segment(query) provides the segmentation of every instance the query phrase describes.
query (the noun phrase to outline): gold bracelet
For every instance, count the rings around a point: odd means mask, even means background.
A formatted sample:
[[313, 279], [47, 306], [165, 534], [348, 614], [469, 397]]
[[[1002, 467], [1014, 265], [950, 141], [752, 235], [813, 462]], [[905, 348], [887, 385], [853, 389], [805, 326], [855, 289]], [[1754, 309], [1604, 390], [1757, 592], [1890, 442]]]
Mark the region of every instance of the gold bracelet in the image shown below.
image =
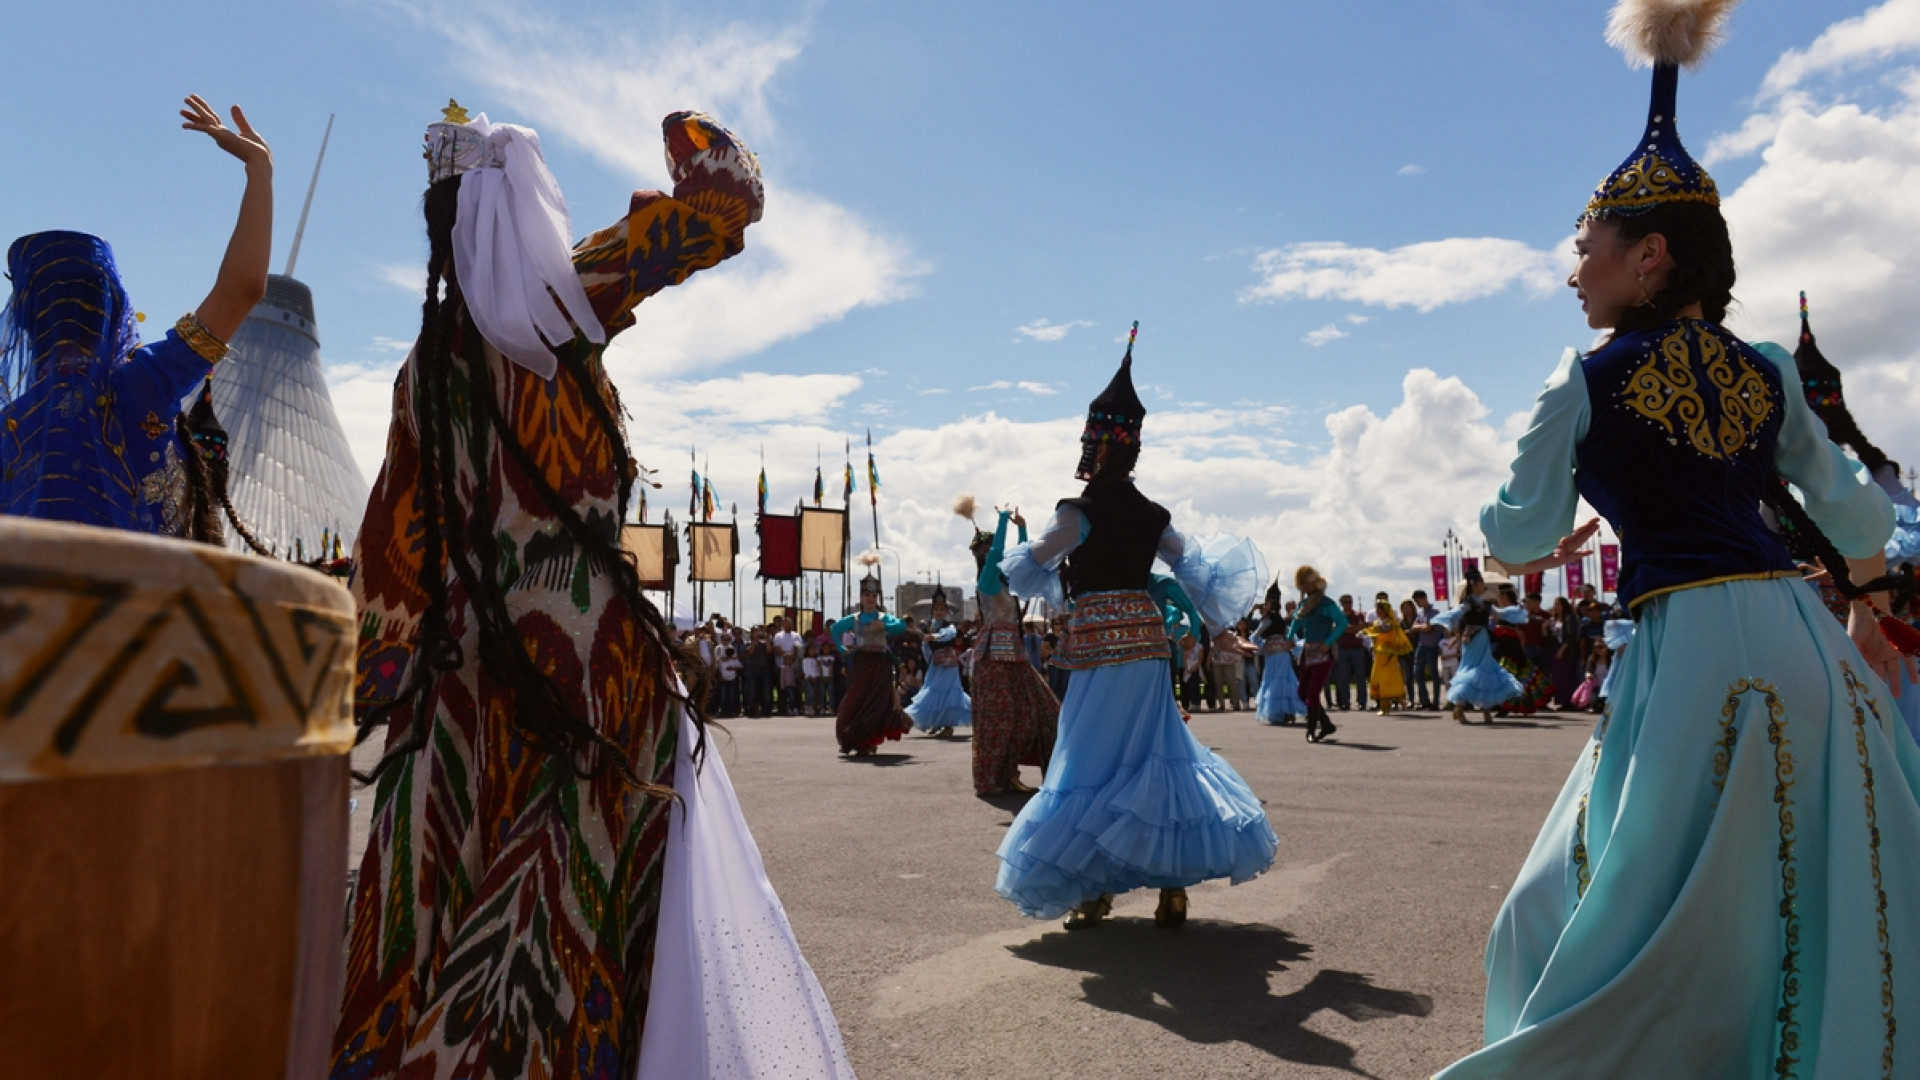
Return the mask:
[[197, 353], [211, 363], [217, 363], [229, 353], [229, 347], [210, 331], [195, 313], [189, 313], [180, 317], [173, 328], [179, 337]]

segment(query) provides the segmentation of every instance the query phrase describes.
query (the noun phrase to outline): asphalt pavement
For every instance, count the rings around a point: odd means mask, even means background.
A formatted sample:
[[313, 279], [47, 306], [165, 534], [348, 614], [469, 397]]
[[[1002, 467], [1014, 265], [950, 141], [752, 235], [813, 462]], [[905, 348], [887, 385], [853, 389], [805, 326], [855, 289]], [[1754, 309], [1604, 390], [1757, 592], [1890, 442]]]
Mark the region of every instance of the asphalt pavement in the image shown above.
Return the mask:
[[[862, 1080], [1164, 1077], [1425, 1077], [1480, 1045], [1483, 941], [1498, 904], [1595, 722], [1591, 715], [1548, 715], [1461, 726], [1442, 714], [1335, 713], [1337, 742], [1309, 745], [1299, 727], [1263, 727], [1244, 712], [1197, 713], [1192, 730], [1231, 762], [1263, 800], [1282, 846], [1272, 871], [1240, 887], [1211, 882], [1192, 889], [1187, 926], [1166, 932], [1151, 922], [1157, 894], [1147, 889], [1118, 898], [1111, 923], [1068, 935], [1057, 921], [1029, 921], [993, 892], [997, 847], [1021, 801], [972, 795], [968, 738], [910, 736], [867, 761], [839, 757], [828, 718], [733, 719], [716, 737], [773, 882], [833, 1007]], [[370, 792], [360, 792], [354, 844], [362, 845]]]

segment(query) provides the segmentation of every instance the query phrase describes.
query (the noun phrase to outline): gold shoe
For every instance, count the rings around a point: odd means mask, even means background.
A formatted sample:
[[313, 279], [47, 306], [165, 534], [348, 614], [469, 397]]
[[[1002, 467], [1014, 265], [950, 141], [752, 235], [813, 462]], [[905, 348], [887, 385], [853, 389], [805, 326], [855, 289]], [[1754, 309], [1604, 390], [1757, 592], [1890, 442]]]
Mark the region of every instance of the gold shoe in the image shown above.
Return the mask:
[[1064, 923], [1064, 930], [1076, 931], [1095, 927], [1110, 915], [1112, 906], [1112, 894], [1102, 894], [1094, 900], [1084, 903], [1070, 913]]
[[1010, 786], [1010, 790], [1015, 793], [1026, 794], [1036, 793], [1037, 789], [1025, 783], [1016, 777], [1012, 782]]
[[1167, 929], [1179, 928], [1187, 919], [1188, 901], [1186, 892], [1183, 888], [1161, 889], [1160, 899], [1155, 915], [1156, 926]]
[[1466, 724], [1470, 723], [1463, 705], [1457, 704], [1452, 709], [1452, 717], [1458, 722], [1462, 724]]

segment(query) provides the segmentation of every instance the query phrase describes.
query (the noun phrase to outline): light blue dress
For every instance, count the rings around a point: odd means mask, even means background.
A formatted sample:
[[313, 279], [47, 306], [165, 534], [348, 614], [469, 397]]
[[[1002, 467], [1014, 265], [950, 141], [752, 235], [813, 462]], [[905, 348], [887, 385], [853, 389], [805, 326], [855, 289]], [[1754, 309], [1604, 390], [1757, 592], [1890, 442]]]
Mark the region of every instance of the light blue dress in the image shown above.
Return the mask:
[[1307, 715], [1307, 707], [1300, 694], [1299, 681], [1294, 668], [1290, 639], [1283, 636], [1256, 633], [1251, 640], [1264, 656], [1264, 667], [1255, 701], [1255, 716], [1260, 722], [1275, 725]]
[[[1444, 1080], [1640, 1077], [1838, 1080], [1920, 1076], [1920, 754], [1890, 698], [1811, 587], [1791, 576], [1749, 576], [1652, 595], [1638, 606], [1634, 640], [1614, 668], [1609, 709], [1578, 758], [1493, 926], [1486, 953], [1485, 1048], [1437, 1074]], [[1595, 408], [1571, 350], [1540, 395], [1507, 484], [1482, 512], [1481, 527], [1496, 558], [1517, 563], [1547, 555], [1575, 523], [1575, 466]], [[1777, 347], [1759, 347], [1784, 384], [1778, 435], [1765, 450], [1842, 553], [1861, 558], [1879, 551], [1892, 525], [1887, 499], [1860, 482], [1807, 407], [1792, 364]]]
[[[1470, 634], [1462, 643], [1458, 668], [1448, 687], [1447, 694], [1449, 702], [1480, 710], [1491, 710], [1522, 694], [1525, 689], [1519, 680], [1499, 664], [1492, 652], [1490, 626], [1483, 625], [1470, 630]], [[1500, 608], [1478, 598], [1470, 598], [1461, 604], [1433, 617], [1430, 622], [1452, 632], [1460, 627], [1468, 614], [1476, 605], [1487, 612], [1489, 619], [1523, 626], [1529, 619], [1524, 607]]]
[[922, 644], [922, 651], [928, 665], [922, 687], [905, 710], [919, 731], [928, 732], [944, 728], [967, 727], [971, 725], [971, 700], [963, 690], [958, 665], [934, 664], [935, 650], [930, 643], [938, 643], [947, 646], [943, 651], [951, 655], [957, 640], [957, 628], [951, 624], [945, 624], [931, 635], [931, 642]]
[[[1216, 878], [1245, 882], [1271, 867], [1278, 843], [1260, 801], [1232, 767], [1191, 735], [1173, 695], [1168, 658], [1155, 658], [1074, 670], [1061, 706], [1057, 739], [1042, 788], [1021, 810], [1000, 847], [996, 890], [1031, 918], [1056, 918], [1088, 900], [1137, 888], [1181, 888]], [[1199, 614], [1211, 625], [1230, 625], [1250, 609], [1267, 583], [1267, 570], [1250, 543], [1222, 535], [1192, 543], [1168, 527], [1158, 552]], [[1063, 505], [1038, 541], [1017, 546], [1000, 564], [1012, 589], [1021, 596], [1044, 597], [1058, 610], [1066, 603], [1057, 568], [1086, 535], [1085, 520], [1073, 507]]]

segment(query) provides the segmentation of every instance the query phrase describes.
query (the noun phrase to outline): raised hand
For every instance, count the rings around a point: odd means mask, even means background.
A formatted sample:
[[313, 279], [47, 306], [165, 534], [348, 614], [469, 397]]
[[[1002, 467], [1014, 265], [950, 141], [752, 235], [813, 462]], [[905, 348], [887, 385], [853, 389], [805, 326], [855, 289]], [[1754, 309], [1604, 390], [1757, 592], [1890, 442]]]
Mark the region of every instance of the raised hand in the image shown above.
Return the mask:
[[1591, 554], [1591, 549], [1584, 546], [1597, 534], [1601, 523], [1599, 517], [1594, 517], [1560, 540], [1553, 552], [1544, 557], [1508, 567], [1509, 571], [1516, 574], [1538, 573], [1573, 563]]
[[249, 165], [272, 165], [271, 149], [263, 138], [252, 128], [239, 105], [230, 107], [235, 128], [226, 127], [215, 110], [199, 95], [189, 95], [179, 113], [183, 119], [182, 129], [202, 132], [211, 137], [219, 147]]

